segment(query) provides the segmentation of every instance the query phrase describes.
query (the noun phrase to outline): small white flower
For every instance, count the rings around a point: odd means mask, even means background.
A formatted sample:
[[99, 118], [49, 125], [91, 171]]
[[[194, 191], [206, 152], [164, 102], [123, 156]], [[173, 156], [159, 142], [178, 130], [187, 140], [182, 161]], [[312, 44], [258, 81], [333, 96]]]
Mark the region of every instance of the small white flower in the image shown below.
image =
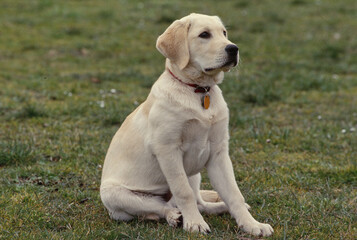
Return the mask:
[[319, 114], [317, 118], [319, 119], [317, 120], [319, 120], [323, 119], [322, 118], [321, 114], [320, 116]]
[[305, 38], [309, 40], [313, 39], [313, 34], [311, 33], [307, 33], [305, 36]]
[[266, 143], [270, 143], [271, 141], [271, 139], [266, 139]]
[[100, 108], [104, 108], [105, 107], [105, 103], [102, 99], [101, 101], [98, 101], [98, 103]]
[[68, 92], [68, 96], [71, 97], [72, 95], [72, 93], [70, 92]]
[[335, 33], [334, 33], [333, 37], [335, 37], [333, 38], [337, 40], [341, 38], [341, 34], [337, 32]]
[[111, 89], [110, 92], [114, 94], [116, 93], [116, 89]]
[[342, 133], [344, 133], [342, 134], [346, 133], [346, 129], [342, 129], [341, 132]]
[[357, 130], [353, 127], [351, 127], [350, 130], [350, 132], [355, 132]]
[[333, 74], [332, 77], [332, 78], [336, 80], [340, 77], [336, 74]]

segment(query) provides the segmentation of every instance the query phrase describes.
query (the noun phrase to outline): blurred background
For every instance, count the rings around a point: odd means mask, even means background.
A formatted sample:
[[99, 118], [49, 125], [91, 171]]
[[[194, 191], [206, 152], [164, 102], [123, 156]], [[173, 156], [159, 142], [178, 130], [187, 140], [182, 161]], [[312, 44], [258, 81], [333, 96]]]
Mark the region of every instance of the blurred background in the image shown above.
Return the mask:
[[[253, 208], [252, 214], [259, 220], [268, 222], [275, 228], [275, 239], [352, 239], [356, 236], [357, 154], [357, 2], [353, 0], [338, 1], [330, 0], [294, 0], [278, 1], [268, 0], [176, 1], [154, 0], [150, 1], [124, 0], [0, 0], [0, 238], [46, 238], [104, 238], [108, 239], [133, 238], [145, 239], [200, 238], [177, 229], [171, 229], [163, 222], [159, 223], [136, 220], [129, 223], [117, 223], [110, 220], [101, 203], [98, 191], [103, 160], [112, 137], [127, 115], [146, 99], [152, 85], [164, 69], [164, 58], [155, 48], [156, 39], [173, 21], [193, 12], [219, 16], [227, 27], [229, 39], [239, 46], [241, 62], [237, 68], [226, 74], [224, 82], [220, 85], [230, 109], [230, 150], [237, 181], [247, 201]], [[250, 237], [239, 230], [229, 215], [219, 216], [204, 216], [214, 232], [207, 238], [216, 239], [228, 239]], [[211, 188], [205, 173], [202, 188]]]

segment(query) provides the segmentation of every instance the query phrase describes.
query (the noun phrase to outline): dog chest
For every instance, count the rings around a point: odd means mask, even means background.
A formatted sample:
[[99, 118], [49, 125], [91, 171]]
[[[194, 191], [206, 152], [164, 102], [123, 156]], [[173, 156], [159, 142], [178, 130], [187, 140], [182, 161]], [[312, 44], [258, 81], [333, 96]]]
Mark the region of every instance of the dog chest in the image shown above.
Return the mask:
[[203, 169], [209, 158], [210, 153], [209, 132], [210, 128], [206, 124], [202, 124], [199, 120], [190, 120], [185, 126], [182, 137], [182, 141], [183, 161], [185, 170], [187, 175], [193, 175], [199, 172]]

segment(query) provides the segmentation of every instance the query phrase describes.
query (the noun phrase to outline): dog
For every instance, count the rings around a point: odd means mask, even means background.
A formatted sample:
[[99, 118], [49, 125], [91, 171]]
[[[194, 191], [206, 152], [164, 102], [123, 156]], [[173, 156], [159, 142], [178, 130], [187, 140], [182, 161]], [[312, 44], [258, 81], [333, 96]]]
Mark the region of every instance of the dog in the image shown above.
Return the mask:
[[[137, 216], [147, 219], [157, 220], [164, 217], [170, 226], [178, 226], [181, 220], [183, 228], [188, 231], [206, 233], [210, 232], [210, 228], [200, 213], [217, 214], [229, 212], [244, 231], [254, 235], [269, 236], [274, 232], [269, 224], [260, 223], [253, 218], [236, 182], [228, 148], [229, 135], [228, 130], [229, 113], [228, 108], [218, 84], [223, 81], [224, 73], [237, 65], [239, 60], [239, 48], [228, 39], [226, 30], [219, 17], [194, 13], [173, 22], [157, 40], [156, 47], [166, 59], [165, 70], [153, 86], [146, 100], [140, 105], [125, 120], [113, 138], [104, 161], [100, 191], [101, 199], [111, 218], [117, 220], [128, 221]], [[201, 176], [200, 171], [206, 167], [211, 184], [215, 191], [200, 191]]]

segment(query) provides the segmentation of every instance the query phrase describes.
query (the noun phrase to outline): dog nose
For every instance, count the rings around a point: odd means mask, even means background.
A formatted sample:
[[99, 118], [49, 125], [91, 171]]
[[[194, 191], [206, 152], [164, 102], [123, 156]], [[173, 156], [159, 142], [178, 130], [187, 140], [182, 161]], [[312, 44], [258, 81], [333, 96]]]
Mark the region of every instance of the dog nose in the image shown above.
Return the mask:
[[225, 48], [225, 51], [230, 55], [237, 55], [239, 49], [236, 45], [232, 44], [228, 44]]

